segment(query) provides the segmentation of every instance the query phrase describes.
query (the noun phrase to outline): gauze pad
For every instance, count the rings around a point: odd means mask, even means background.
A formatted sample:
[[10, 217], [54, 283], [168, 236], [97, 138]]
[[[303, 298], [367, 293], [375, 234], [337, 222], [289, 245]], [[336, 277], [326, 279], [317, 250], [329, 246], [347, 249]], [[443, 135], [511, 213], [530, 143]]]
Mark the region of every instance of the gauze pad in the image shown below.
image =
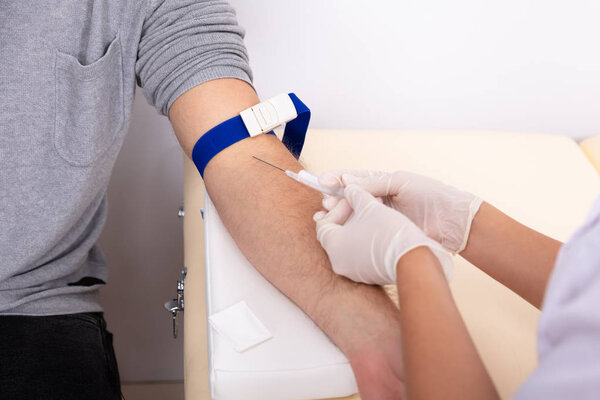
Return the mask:
[[225, 337], [232, 342], [234, 349], [238, 352], [243, 352], [255, 346], [272, 338], [273, 336], [251, 310], [247, 305], [245, 301], [241, 301], [209, 317], [209, 321], [212, 327], [221, 335]]

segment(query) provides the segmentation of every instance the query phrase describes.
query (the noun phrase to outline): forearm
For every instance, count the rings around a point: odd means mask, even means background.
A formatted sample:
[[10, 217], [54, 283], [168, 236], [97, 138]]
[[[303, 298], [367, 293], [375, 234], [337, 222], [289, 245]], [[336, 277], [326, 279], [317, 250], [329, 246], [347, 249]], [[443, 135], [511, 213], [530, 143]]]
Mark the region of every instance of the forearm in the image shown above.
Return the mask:
[[[275, 169], [269, 168], [251, 157], [255, 155], [285, 168], [298, 169], [298, 163], [273, 135], [261, 135], [257, 137], [245, 139], [220, 152], [207, 165], [204, 175], [205, 185], [225, 225], [241, 250], [249, 260], [261, 273], [290, 298], [303, 306], [308, 312], [312, 312], [316, 298], [303, 299], [303, 292], [297, 290], [300, 280], [313, 280], [320, 285], [331, 281], [332, 274], [321, 249], [317, 248], [312, 226], [308, 223], [320, 200], [320, 194], [303, 187]], [[241, 111], [259, 102], [258, 98], [252, 89], [243, 82], [226, 80], [209, 82], [184, 94], [173, 106], [170, 117], [184, 151], [190, 156], [196, 139], [214, 126], [236, 115]], [[222, 93], [233, 93], [225, 98]], [[212, 110], [208, 113], [201, 112], [208, 109]]]
[[546, 286], [554, 265], [561, 243], [529, 228], [509, 217], [488, 203], [484, 202], [473, 221], [469, 238], [467, 245], [461, 255], [489, 275], [515, 292], [536, 307], [541, 308]]
[[[351, 313], [357, 320], [368, 315], [370, 325], [376, 317], [383, 323], [390, 323], [388, 314], [394, 315], [394, 306], [380, 288], [354, 283], [333, 273], [326, 254], [316, 239], [314, 222], [311, 217], [321, 206], [321, 194], [292, 180], [282, 173], [254, 159], [253, 155], [285, 168], [297, 171], [301, 166], [278, 139], [271, 135], [260, 135], [239, 142], [222, 151], [208, 163], [204, 175], [206, 188], [223, 221], [239, 248], [260, 273], [300, 307], [326, 332], [347, 355], [351, 355], [356, 339], [351, 336], [362, 332], [335, 332], [350, 324], [361, 325], [355, 321], [341, 319]], [[250, 87], [243, 82], [232, 80], [220, 80], [204, 84], [187, 92], [176, 101], [171, 110], [171, 119], [179, 140], [186, 153], [190, 155], [194, 144], [203, 133], [219, 123], [238, 114], [244, 109], [257, 103], [258, 99]]]
[[457, 309], [438, 260], [426, 247], [420, 247], [408, 253], [399, 260], [397, 271], [397, 282], [400, 308], [406, 379], [409, 399], [497, 399], [498, 395], [469, 335]]
[[[317, 305], [321, 296], [326, 294], [325, 287], [332, 282], [334, 275], [328, 264], [327, 258], [315, 238], [312, 214], [319, 209], [321, 195], [290, 179], [286, 175], [255, 160], [253, 155], [286, 169], [297, 170], [301, 167], [277, 138], [264, 135], [255, 139], [239, 142], [213, 159], [206, 169], [205, 178], [207, 189], [224, 223], [237, 244], [248, 259], [266, 278], [311, 315], [318, 313]], [[300, 289], [307, 285], [314, 287], [318, 293], [323, 286], [323, 292], [318, 295]]]
[[[302, 168], [276, 137], [263, 136], [251, 141], [243, 141], [231, 147], [231, 151], [221, 153], [210, 163], [205, 172], [207, 188], [223, 221], [242, 252], [264, 277], [304, 310], [334, 341], [348, 357], [352, 357], [355, 344], [363, 340], [351, 335], [365, 335], [366, 331], [355, 331], [350, 327], [364, 325], [359, 321], [364, 315], [378, 316], [390, 326], [396, 324], [389, 320], [389, 314], [393, 312], [393, 305], [379, 287], [358, 284], [337, 275], [332, 271], [328, 257], [316, 238], [312, 215], [321, 208], [321, 194], [290, 179], [284, 174], [253, 159], [251, 154], [285, 168], [296, 171]], [[237, 168], [231, 168], [234, 158]], [[355, 320], [349, 320], [347, 315], [352, 315]]]

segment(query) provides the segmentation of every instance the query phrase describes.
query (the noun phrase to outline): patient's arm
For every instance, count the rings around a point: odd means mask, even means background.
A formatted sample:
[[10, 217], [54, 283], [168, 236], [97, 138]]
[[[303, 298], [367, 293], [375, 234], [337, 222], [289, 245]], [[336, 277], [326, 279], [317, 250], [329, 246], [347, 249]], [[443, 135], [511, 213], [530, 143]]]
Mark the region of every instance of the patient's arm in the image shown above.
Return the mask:
[[[290, 179], [282, 173], [252, 158], [252, 154], [286, 169], [301, 170], [300, 165], [274, 135], [260, 135], [236, 143], [214, 157], [205, 170], [205, 185], [225, 225], [241, 250], [260, 273], [306, 312], [344, 352], [351, 362], [363, 399], [397, 399], [403, 394], [400, 336], [399, 316], [395, 307], [380, 288], [354, 283], [333, 273], [326, 254], [316, 239], [312, 216], [321, 206], [321, 194]], [[233, 79], [221, 79], [205, 83], [190, 90], [176, 100], [170, 110], [169, 115], [176, 134], [185, 153], [189, 156], [196, 141], [206, 131], [259, 101], [253, 89], [244, 82]]]
[[541, 307], [546, 287], [556, 259], [561, 243], [519, 223], [484, 201], [473, 221], [467, 245], [461, 255], [492, 277], [500, 282], [537, 307]]

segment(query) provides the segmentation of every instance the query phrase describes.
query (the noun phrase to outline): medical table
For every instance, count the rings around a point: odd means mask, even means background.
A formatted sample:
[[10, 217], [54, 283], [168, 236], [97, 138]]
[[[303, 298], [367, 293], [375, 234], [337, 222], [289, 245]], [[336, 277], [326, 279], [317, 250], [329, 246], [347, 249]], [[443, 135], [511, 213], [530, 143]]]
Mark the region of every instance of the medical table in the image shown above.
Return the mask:
[[[184, 222], [186, 279], [185, 287], [185, 390], [187, 399], [282, 400], [344, 397], [359, 399], [351, 369], [346, 358], [303, 312], [263, 278], [245, 259], [223, 226], [192, 162], [185, 158], [185, 213]], [[554, 135], [502, 132], [426, 132], [310, 130], [301, 159], [308, 170], [319, 173], [329, 169], [347, 168], [391, 171], [402, 169], [430, 176], [479, 195], [520, 222], [562, 241], [566, 240], [584, 219], [593, 201], [600, 192], [600, 179], [594, 166], [600, 167], [600, 136], [579, 144], [568, 138]], [[454, 256], [455, 267], [450, 287], [471, 335], [502, 397], [509, 398], [536, 365], [535, 337], [538, 311], [512, 292], [490, 278], [459, 256]], [[232, 332], [217, 323], [220, 317], [229, 315], [239, 322]]]

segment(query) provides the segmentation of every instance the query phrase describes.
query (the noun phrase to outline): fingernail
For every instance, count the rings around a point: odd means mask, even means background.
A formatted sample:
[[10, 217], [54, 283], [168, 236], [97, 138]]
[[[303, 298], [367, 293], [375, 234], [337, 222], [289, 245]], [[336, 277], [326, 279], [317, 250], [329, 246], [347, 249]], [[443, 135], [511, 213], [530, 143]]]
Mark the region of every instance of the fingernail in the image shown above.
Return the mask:
[[334, 205], [335, 201], [334, 197], [328, 196], [324, 198], [322, 202], [323, 208], [328, 209], [326, 210], [331, 210], [335, 204]]
[[318, 221], [322, 219], [327, 214], [323, 211], [319, 211], [313, 215], [313, 220], [317, 222]]
[[354, 176], [350, 174], [343, 174], [342, 177], [342, 182], [346, 184], [346, 185], [349, 184], [353, 183], [357, 181], [357, 178]]
[[340, 183], [339, 179], [335, 176], [327, 174], [323, 174], [319, 179], [319, 182], [324, 185], [331, 186], [338, 186], [341, 184]]

